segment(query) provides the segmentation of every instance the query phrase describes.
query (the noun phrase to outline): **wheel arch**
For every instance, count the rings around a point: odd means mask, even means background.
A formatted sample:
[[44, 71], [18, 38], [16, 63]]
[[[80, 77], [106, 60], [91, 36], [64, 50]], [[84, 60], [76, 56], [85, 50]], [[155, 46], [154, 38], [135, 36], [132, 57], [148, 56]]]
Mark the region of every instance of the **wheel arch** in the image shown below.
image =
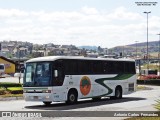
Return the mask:
[[66, 103], [69, 104], [75, 104], [77, 102], [78, 98], [78, 92], [76, 88], [71, 88], [68, 90]]
[[70, 91], [71, 92], [75, 92], [77, 96], [78, 99], [78, 90], [75, 88], [71, 88], [68, 90], [67, 97]]

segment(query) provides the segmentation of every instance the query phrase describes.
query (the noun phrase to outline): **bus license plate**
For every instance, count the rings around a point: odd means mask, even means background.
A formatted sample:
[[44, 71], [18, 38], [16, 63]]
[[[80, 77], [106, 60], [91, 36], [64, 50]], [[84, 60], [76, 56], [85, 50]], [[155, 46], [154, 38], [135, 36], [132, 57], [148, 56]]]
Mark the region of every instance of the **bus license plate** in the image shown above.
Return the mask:
[[38, 100], [38, 96], [34, 96], [34, 99], [37, 100]]

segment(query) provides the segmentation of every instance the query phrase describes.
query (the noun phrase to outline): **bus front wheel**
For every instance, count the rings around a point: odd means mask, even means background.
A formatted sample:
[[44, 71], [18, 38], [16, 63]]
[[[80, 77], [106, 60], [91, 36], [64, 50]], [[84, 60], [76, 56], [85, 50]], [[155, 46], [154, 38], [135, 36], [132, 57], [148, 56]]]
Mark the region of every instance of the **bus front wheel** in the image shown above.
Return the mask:
[[67, 104], [73, 104], [77, 102], [77, 93], [74, 91], [69, 91], [68, 95]]

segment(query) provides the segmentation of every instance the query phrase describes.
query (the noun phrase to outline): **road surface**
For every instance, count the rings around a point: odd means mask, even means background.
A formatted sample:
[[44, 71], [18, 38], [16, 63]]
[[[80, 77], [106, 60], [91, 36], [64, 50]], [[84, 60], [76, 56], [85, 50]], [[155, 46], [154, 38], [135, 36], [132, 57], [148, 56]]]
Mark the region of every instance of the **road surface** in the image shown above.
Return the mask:
[[[87, 111], [155, 111], [154, 104], [157, 102], [154, 100], [160, 99], [160, 87], [158, 86], [146, 86], [152, 88], [151, 90], [144, 90], [138, 91], [134, 93], [127, 95], [124, 96], [123, 99], [117, 100], [110, 100], [109, 98], [105, 98], [100, 101], [97, 101], [95, 102], [89, 99], [81, 101], [78, 102], [78, 104], [72, 105], [67, 105], [64, 103], [57, 103], [55, 102], [50, 105], [51, 106], [45, 106], [43, 103], [39, 102], [25, 102], [24, 100], [6, 101], [0, 101], [0, 111], [43, 111], [84, 111], [82, 112]], [[98, 120], [98, 117], [93, 117], [95, 118], [83, 118], [87, 120], [89, 119]], [[53, 119], [63, 120], [64, 119], [64, 117], [57, 117]], [[66, 119], [72, 120], [72, 118], [68, 117], [69, 118], [65, 118]], [[119, 117], [117, 118], [112, 118], [115, 119], [123, 119]], [[106, 120], [106, 118], [100, 119], [104, 120], [102, 119]], [[53, 112], [49, 113], [52, 114], [53, 114]], [[48, 118], [46, 119], [50, 119], [52, 118]], [[79, 119], [81, 118], [77, 118], [75, 119]]]

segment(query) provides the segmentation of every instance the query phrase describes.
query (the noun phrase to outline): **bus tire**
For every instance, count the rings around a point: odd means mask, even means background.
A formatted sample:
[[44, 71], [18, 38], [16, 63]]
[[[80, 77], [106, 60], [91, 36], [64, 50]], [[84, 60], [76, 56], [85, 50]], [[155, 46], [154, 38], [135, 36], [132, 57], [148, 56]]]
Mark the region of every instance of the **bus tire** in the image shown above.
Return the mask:
[[115, 96], [111, 96], [110, 99], [121, 99], [122, 97], [122, 88], [119, 86], [117, 86], [115, 90]]
[[77, 101], [78, 94], [77, 93], [75, 90], [70, 90], [68, 93], [68, 95], [66, 103], [69, 104], [75, 104]]
[[42, 102], [47, 106], [48, 106], [53, 102]]
[[94, 101], [100, 101], [101, 99], [101, 97], [95, 97], [91, 99]]

